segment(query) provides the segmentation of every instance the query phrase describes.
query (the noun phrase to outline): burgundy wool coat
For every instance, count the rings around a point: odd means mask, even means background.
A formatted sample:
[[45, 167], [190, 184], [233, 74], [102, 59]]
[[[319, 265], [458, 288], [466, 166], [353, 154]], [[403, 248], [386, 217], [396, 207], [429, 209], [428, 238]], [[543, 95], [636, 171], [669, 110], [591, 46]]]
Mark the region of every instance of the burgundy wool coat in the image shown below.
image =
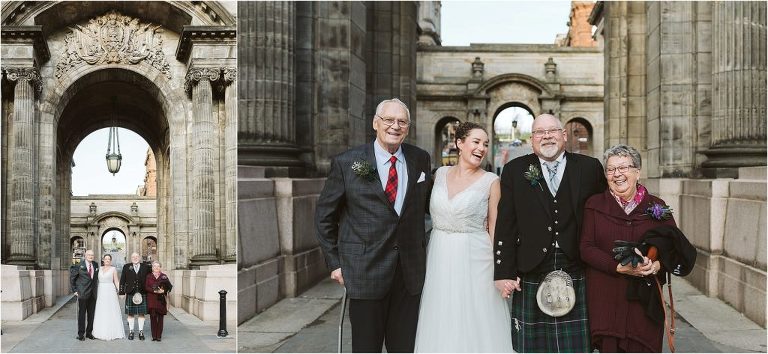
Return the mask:
[[666, 204], [663, 200], [648, 193], [644, 197], [640, 204], [627, 216], [609, 191], [593, 196], [586, 201], [580, 244], [580, 255], [586, 266], [587, 299], [591, 338], [594, 346], [599, 346], [602, 337], [611, 337], [622, 346], [628, 344], [631, 351], [661, 352], [662, 348], [664, 325], [655, 322], [646, 316], [645, 309], [640, 302], [627, 300], [627, 290], [630, 277], [616, 272], [618, 261], [613, 259], [614, 240], [619, 239], [638, 243], [646, 231], [665, 224], [675, 226], [674, 218], [663, 221], [656, 220], [645, 214], [645, 210], [654, 203]]

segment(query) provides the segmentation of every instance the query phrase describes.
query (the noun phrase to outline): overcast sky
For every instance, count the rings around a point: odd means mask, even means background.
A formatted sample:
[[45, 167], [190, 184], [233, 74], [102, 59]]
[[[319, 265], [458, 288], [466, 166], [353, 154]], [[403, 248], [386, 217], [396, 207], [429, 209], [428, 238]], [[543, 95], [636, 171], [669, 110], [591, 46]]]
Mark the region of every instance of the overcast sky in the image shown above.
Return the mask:
[[[441, 37], [443, 46], [467, 46], [471, 43], [528, 43], [553, 44], [557, 34], [566, 33], [570, 5], [570, 1], [443, 1], [441, 11]], [[143, 181], [145, 174], [144, 159], [148, 145], [141, 137], [131, 131], [120, 128], [120, 136], [121, 150], [123, 161], [121, 170], [114, 176], [107, 172], [105, 159], [108, 136], [108, 130], [104, 129], [94, 132], [83, 140], [75, 152], [74, 159], [75, 165], [72, 177], [73, 195], [104, 194], [134, 194]], [[511, 122], [511, 119], [502, 119], [504, 123]], [[530, 124], [521, 124], [522, 127]], [[502, 124], [508, 129], [507, 124]]]
[[558, 33], [566, 34], [570, 11], [570, 1], [442, 1], [441, 14], [441, 32], [442, 46], [467, 46], [471, 43], [515, 43], [538, 44], [553, 44]]

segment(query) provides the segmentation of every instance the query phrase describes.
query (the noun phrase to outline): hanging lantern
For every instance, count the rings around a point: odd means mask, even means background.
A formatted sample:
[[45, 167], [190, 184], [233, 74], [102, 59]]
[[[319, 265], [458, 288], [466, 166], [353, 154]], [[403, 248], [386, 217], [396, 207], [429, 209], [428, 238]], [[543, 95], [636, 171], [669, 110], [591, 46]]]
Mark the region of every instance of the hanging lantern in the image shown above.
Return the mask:
[[120, 170], [122, 159], [120, 152], [118, 129], [114, 121], [114, 114], [115, 99], [113, 96], [113, 126], [109, 128], [109, 134], [108, 147], [106, 157], [107, 166], [110, 173], [115, 174]]

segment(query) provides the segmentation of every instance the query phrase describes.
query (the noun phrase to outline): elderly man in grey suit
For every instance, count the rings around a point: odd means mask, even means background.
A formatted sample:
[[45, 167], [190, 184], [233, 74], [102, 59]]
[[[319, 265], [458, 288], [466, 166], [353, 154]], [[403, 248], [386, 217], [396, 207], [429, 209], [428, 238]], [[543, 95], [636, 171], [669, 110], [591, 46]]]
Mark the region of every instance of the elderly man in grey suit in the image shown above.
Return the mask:
[[409, 108], [397, 98], [380, 102], [372, 123], [377, 136], [375, 141], [344, 152], [333, 158], [330, 171], [316, 208], [316, 232], [333, 280], [346, 287], [349, 300], [349, 314], [352, 330], [352, 348], [354, 352], [381, 352], [384, 342], [388, 352], [413, 352], [421, 292], [424, 283], [426, 263], [425, 215], [431, 180], [429, 153], [417, 147], [403, 143], [411, 124]]
[[98, 265], [94, 260], [95, 256], [93, 250], [86, 250], [84, 259], [78, 264], [70, 266], [70, 287], [72, 291], [78, 299], [78, 332], [77, 339], [83, 341], [86, 337], [90, 339], [96, 339], [92, 334], [93, 328], [94, 315], [98, 286]]

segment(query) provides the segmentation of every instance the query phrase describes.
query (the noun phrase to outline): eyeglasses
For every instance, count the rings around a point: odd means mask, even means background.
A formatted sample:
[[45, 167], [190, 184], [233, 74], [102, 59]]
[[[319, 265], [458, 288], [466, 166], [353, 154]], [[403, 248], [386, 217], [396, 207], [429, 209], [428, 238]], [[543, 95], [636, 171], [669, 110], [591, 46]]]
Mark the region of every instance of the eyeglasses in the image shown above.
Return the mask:
[[626, 166], [613, 167], [609, 167], [605, 169], [606, 173], [610, 175], [611, 174], [613, 174], [617, 171], [621, 174], [627, 173], [630, 168], [635, 168], [635, 166], [633, 165], [624, 165]]
[[403, 120], [399, 120], [392, 118], [387, 118], [376, 115], [376, 117], [380, 118], [384, 124], [384, 125], [389, 126], [390, 126], [394, 125], [396, 121], [400, 127], [406, 128], [410, 125], [410, 121]]
[[549, 134], [553, 134], [553, 135], [562, 131], [564, 130], [561, 128], [557, 128], [555, 129], [550, 129], [544, 130], [542, 129], [538, 130], [534, 130], [532, 133], [533, 136], [539, 138], [544, 137], [544, 136]]

